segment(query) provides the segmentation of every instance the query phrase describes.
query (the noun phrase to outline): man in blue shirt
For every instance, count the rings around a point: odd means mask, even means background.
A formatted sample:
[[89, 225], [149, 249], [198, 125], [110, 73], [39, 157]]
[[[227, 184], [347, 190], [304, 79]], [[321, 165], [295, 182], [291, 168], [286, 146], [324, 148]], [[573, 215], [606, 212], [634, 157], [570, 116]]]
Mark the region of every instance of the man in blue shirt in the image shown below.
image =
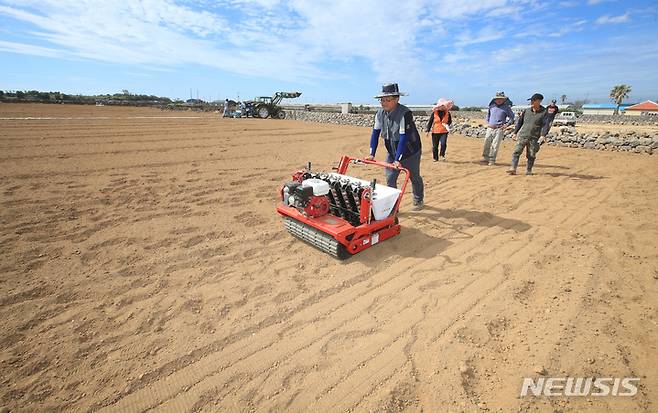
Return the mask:
[[[386, 162], [406, 168], [410, 171], [410, 179], [412, 184], [413, 200], [413, 210], [417, 211], [423, 208], [424, 191], [422, 178], [420, 174], [421, 148], [421, 140], [414, 121], [412, 112], [403, 105], [399, 104], [400, 95], [407, 95], [400, 92], [397, 83], [383, 85], [381, 93], [374, 97], [380, 100], [381, 108], [376, 112], [370, 144], [370, 155], [367, 159], [374, 159], [378, 145], [380, 136], [383, 140], [388, 153]], [[386, 169], [387, 185], [396, 189], [399, 169]]]
[[504, 132], [507, 127], [514, 124], [514, 114], [511, 108], [512, 104], [511, 100], [506, 96], [504, 92], [497, 92], [489, 104], [486, 120], [487, 122], [487, 127], [483, 151], [483, 158], [482, 162], [491, 166], [495, 165], [497, 154], [500, 146], [504, 138]]

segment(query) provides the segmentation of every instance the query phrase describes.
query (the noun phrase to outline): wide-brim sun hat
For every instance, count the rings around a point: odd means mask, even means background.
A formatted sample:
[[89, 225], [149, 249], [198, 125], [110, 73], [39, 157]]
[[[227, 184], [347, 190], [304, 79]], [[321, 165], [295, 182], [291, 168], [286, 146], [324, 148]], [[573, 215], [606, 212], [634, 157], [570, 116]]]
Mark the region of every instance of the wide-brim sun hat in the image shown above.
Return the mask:
[[444, 98], [440, 98], [437, 102], [433, 107], [433, 111], [441, 107], [443, 107], [448, 111], [453, 107], [454, 103], [452, 100], [448, 100]]
[[491, 99], [505, 99], [509, 98], [505, 95], [505, 93], [501, 91], [500, 92], [496, 92], [495, 96]]
[[388, 83], [390, 84], [386, 84], [382, 85], [382, 89], [381, 93], [373, 97], [376, 98], [380, 98], [388, 96], [407, 96], [407, 93], [401, 92], [399, 90], [398, 84], [396, 83]]

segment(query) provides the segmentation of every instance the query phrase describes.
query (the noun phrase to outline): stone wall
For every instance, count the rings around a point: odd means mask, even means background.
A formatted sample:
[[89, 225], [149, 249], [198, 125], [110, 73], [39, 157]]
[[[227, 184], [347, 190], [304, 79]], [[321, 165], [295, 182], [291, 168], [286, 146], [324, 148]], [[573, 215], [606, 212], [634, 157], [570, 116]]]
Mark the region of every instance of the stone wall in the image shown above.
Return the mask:
[[604, 115], [583, 115], [578, 118], [578, 122], [586, 123], [605, 124], [637, 125], [658, 126], [658, 116], [632, 116], [624, 115], [620, 116]]
[[[590, 149], [623, 151], [652, 154], [655, 150], [658, 154], [658, 132], [638, 132], [634, 131], [624, 132], [598, 132], [580, 133], [573, 127], [561, 127], [552, 127], [547, 137], [547, 144], [552, 145]], [[486, 131], [486, 126], [476, 126], [460, 123], [453, 125], [452, 131], [467, 136], [478, 138], [484, 138]], [[505, 137], [511, 139], [513, 132], [510, 128], [505, 134]]]
[[[633, 116], [623, 115], [619, 116], [605, 115], [583, 115], [577, 118], [577, 123], [594, 124], [608, 124], [631, 125], [658, 126], [658, 116]], [[472, 120], [477, 119], [485, 119], [487, 113], [485, 112], [461, 111], [452, 112], [454, 117], [459, 118]]]
[[[581, 133], [572, 127], [553, 127], [547, 138], [547, 143], [551, 145], [602, 150], [622, 151], [651, 154], [658, 151], [658, 132], [638, 132], [634, 131], [622, 132], [599, 132]], [[372, 127], [374, 114], [346, 114], [319, 112], [286, 111], [287, 118], [309, 122]], [[468, 121], [467, 119], [475, 119], [462, 117], [460, 113], [456, 113], [453, 121], [452, 132], [474, 138], [484, 138], [486, 131], [486, 127]], [[422, 132], [428, 119], [428, 116], [416, 116], [417, 129]], [[506, 138], [511, 138], [513, 130], [509, 129], [505, 134]], [[481, 119], [483, 114], [479, 114]]]

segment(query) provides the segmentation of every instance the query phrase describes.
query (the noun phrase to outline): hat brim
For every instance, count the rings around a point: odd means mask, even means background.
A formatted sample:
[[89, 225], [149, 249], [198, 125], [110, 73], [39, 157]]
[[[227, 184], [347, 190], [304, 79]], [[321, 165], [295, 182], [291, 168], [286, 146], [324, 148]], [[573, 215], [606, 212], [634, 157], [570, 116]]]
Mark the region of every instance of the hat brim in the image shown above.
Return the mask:
[[435, 110], [442, 107], [446, 109], [446, 110], [450, 110], [454, 106], [454, 102], [450, 101], [442, 101], [440, 102], [436, 102], [438, 103], [433, 106], [433, 110]]
[[498, 99], [506, 99], [509, 97], [505, 96], [495, 96], [491, 99], [495, 100]]
[[390, 96], [407, 96], [408, 94], [404, 92], [399, 92], [395, 93], [382, 93], [378, 95], [374, 96], [374, 98], [378, 98]]

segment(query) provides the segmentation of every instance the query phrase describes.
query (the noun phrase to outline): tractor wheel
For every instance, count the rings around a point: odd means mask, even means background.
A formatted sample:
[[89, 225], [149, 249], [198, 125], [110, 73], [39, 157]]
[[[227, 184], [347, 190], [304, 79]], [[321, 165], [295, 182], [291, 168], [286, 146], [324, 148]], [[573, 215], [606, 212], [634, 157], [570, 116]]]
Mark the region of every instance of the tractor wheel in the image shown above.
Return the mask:
[[270, 112], [266, 105], [265, 107], [264, 105], [259, 107], [258, 107], [256, 111], [257, 116], [263, 119], [269, 118]]
[[285, 119], [286, 115], [285, 116], [285, 111], [281, 110], [276, 114], [276, 117], [279, 119]]

